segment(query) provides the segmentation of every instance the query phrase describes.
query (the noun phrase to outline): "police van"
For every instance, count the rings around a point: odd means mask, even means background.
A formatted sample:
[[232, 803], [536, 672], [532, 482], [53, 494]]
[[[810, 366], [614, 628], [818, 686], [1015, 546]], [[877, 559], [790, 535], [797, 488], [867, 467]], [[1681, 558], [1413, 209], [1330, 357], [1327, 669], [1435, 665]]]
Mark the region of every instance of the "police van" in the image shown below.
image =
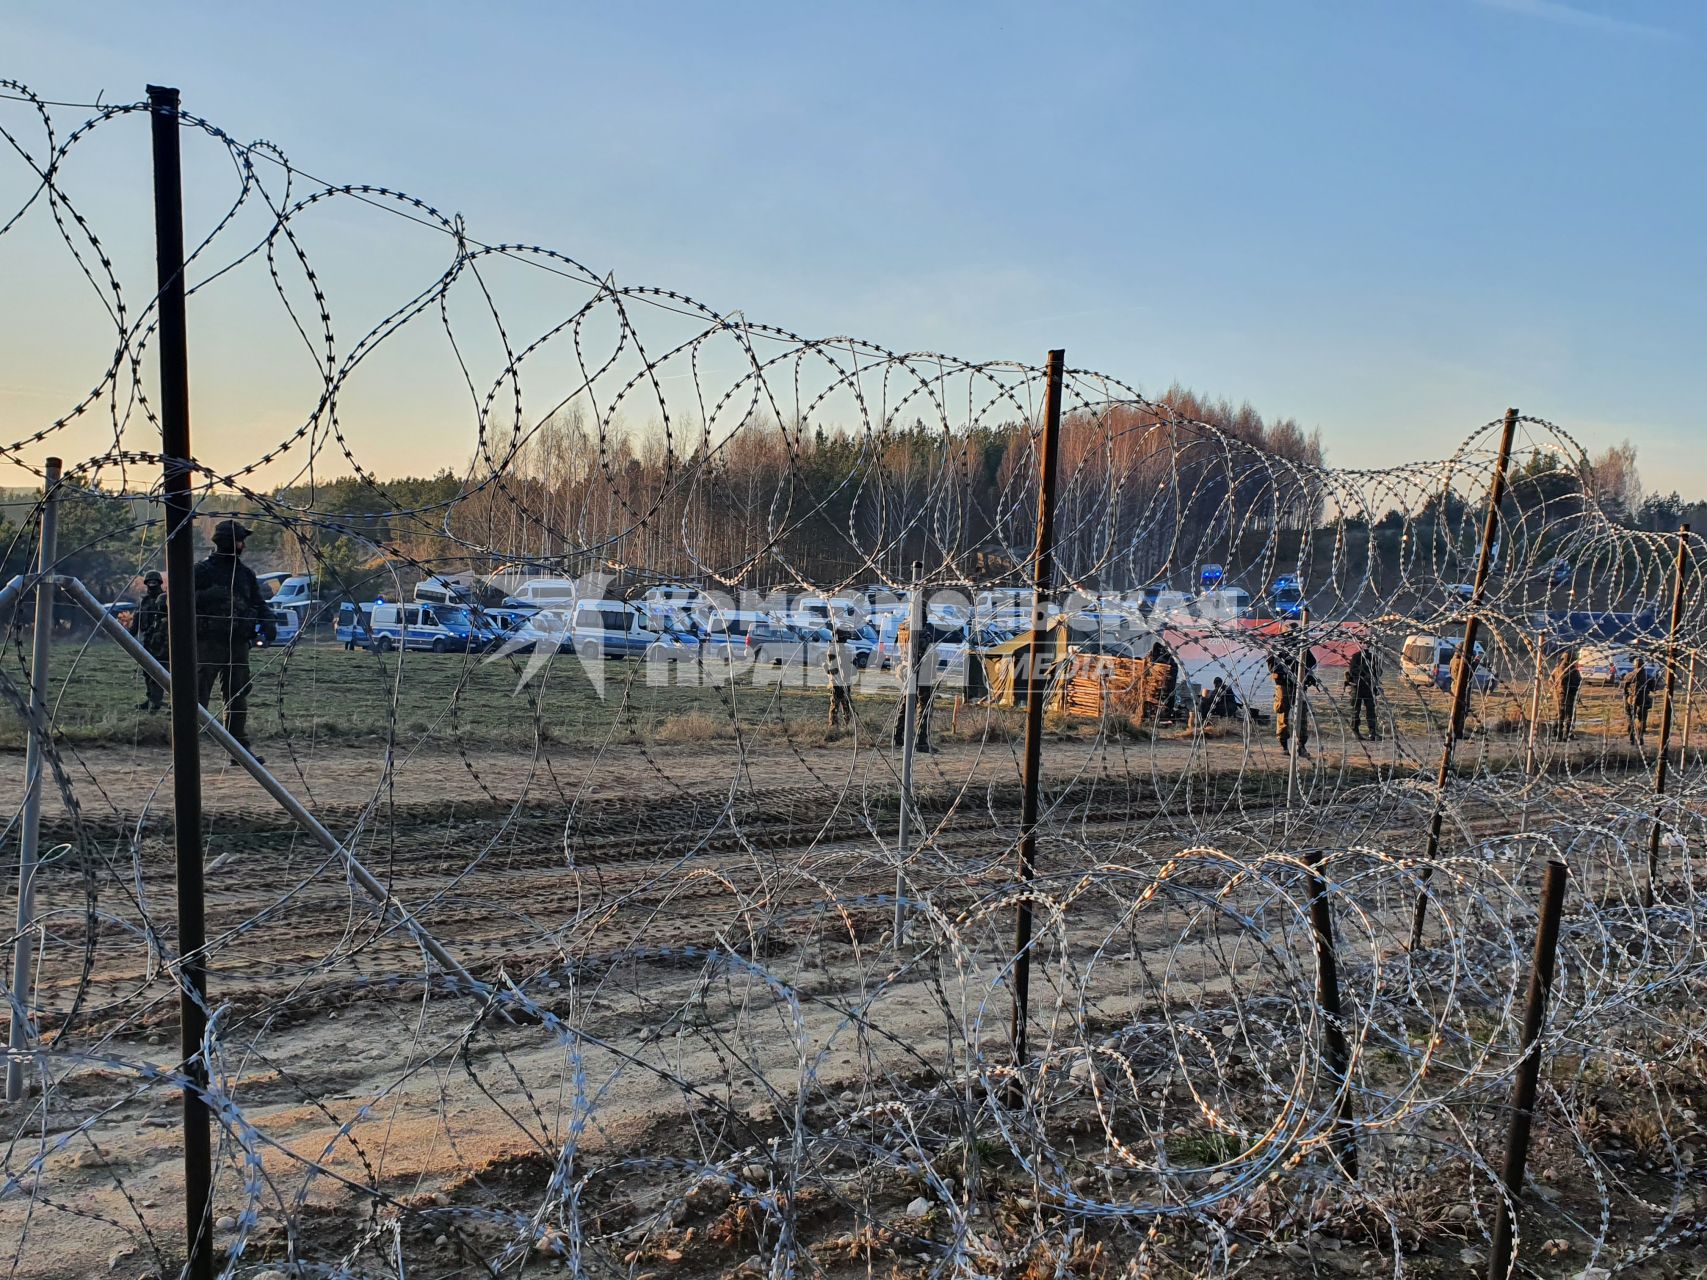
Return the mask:
[[301, 616], [296, 608], [274, 604], [269, 606], [274, 625], [274, 637], [270, 642], [261, 637], [257, 637], [257, 644], [269, 644], [274, 647], [286, 647], [298, 640], [302, 629]]
[[376, 605], [369, 603], [358, 604], [346, 601], [339, 604], [336, 616], [334, 634], [338, 642], [348, 644], [353, 642], [366, 645], [371, 633], [371, 614]]
[[[1401, 675], [1411, 684], [1449, 690], [1453, 683], [1452, 662], [1461, 642], [1458, 637], [1444, 637], [1432, 634], [1413, 634], [1406, 638], [1400, 652]], [[1497, 685], [1497, 677], [1487, 663], [1483, 645], [1478, 641], [1473, 649], [1472, 688], [1483, 692]]]
[[620, 599], [577, 600], [571, 616], [570, 631], [575, 652], [581, 656], [614, 659], [645, 654], [659, 637], [647, 628], [641, 609]]
[[369, 634], [366, 645], [383, 653], [398, 649], [426, 650], [437, 653], [479, 650], [485, 646], [484, 637], [476, 627], [467, 607], [459, 605], [391, 604], [375, 604], [369, 616]]

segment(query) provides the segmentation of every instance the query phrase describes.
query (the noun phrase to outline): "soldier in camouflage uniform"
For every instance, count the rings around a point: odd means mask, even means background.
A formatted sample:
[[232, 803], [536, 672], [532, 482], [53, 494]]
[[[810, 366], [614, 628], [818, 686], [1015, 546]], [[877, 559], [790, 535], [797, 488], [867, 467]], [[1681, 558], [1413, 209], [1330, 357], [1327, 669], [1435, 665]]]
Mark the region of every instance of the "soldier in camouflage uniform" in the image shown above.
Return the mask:
[[1638, 656], [1635, 666], [1622, 683], [1628, 737], [1631, 744], [1640, 746], [1644, 744], [1657, 681], [1649, 671], [1646, 662]]
[[1300, 657], [1293, 627], [1289, 626], [1268, 655], [1268, 667], [1275, 687], [1274, 704], [1277, 738], [1283, 750], [1290, 751], [1295, 733], [1298, 758], [1310, 759], [1307, 747], [1309, 734], [1308, 709], [1303, 690], [1316, 682], [1315, 671], [1317, 660], [1309, 647], [1304, 647]]
[[832, 639], [825, 647], [822, 664], [830, 696], [827, 728], [832, 732], [845, 725], [852, 726], [857, 722], [849, 688], [851, 673], [844, 633], [835, 631]]
[[217, 682], [222, 688], [226, 729], [247, 748], [247, 702], [250, 685], [249, 657], [258, 631], [270, 644], [276, 637], [276, 625], [254, 572], [240, 560], [249, 531], [235, 519], [224, 519], [214, 527], [214, 552], [195, 566], [194, 581], [196, 600], [199, 700], [206, 707]]
[[[145, 594], [130, 619], [130, 632], [161, 665], [169, 665], [169, 649], [166, 598], [162, 588], [162, 574], [151, 569], [144, 576]], [[145, 700], [139, 704], [139, 710], [158, 711], [164, 706], [165, 688], [145, 671]]]
[[1351, 690], [1352, 726], [1356, 737], [1363, 739], [1363, 724], [1367, 721], [1370, 741], [1380, 741], [1381, 737], [1377, 712], [1376, 697], [1380, 691], [1380, 677], [1378, 659], [1368, 646], [1360, 645], [1351, 655], [1344, 678], [1344, 686]]
[[1579, 667], [1579, 652], [1575, 646], [1566, 646], [1559, 655], [1554, 669], [1552, 681], [1556, 706], [1555, 737], [1560, 741], [1570, 741], [1574, 736], [1577, 703], [1583, 679]]

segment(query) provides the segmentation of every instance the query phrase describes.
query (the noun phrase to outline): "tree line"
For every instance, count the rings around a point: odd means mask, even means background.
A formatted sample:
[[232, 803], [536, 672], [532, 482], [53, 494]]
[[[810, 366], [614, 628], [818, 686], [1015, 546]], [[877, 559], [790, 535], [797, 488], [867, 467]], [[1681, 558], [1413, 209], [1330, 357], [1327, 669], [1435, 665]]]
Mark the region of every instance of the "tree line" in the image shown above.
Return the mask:
[[[574, 407], [551, 416], [511, 451], [482, 453], [461, 472], [382, 480], [355, 476], [277, 487], [259, 499], [223, 497], [203, 502], [200, 536], [227, 510], [254, 527], [248, 558], [259, 568], [322, 573], [353, 588], [433, 571], [490, 570], [497, 559], [531, 559], [573, 576], [591, 572], [658, 578], [702, 576], [739, 586], [906, 581], [912, 561], [924, 560], [938, 581], [993, 582], [1022, 575], [1036, 534], [1037, 433], [1019, 419], [953, 431], [916, 419], [860, 433], [754, 416], [717, 441], [702, 433], [688, 448], [667, 448], [662, 431], [599, 424]], [[1435, 578], [1467, 569], [1480, 517], [1450, 487], [1411, 508], [1345, 510], [1333, 487], [1319, 433], [1175, 386], [1163, 398], [1171, 415], [1128, 404], [1066, 415], [1061, 434], [1056, 528], [1058, 558], [1068, 581], [1089, 588], [1126, 591], [1215, 556], [1256, 583], [1289, 565], [1314, 566], [1317, 575]], [[1707, 519], [1707, 502], [1642, 491], [1634, 446], [1625, 441], [1590, 459], [1583, 475], [1553, 456], [1519, 459], [1512, 471], [1507, 556], [1540, 554], [1539, 536], [1566, 543], [1584, 513], [1584, 487], [1625, 528], [1663, 531]], [[160, 563], [161, 511], [149, 498], [76, 491], [60, 504], [61, 563], [104, 597], [121, 594], [140, 570]], [[27, 570], [33, 556], [33, 495], [19, 490], [0, 511], [5, 574]]]

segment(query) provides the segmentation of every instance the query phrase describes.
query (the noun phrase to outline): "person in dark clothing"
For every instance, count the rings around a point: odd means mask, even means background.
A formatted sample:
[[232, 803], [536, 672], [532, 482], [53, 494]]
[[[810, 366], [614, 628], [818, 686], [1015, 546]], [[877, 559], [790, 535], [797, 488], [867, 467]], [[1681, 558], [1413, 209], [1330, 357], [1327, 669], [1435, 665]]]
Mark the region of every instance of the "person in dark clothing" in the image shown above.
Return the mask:
[[1575, 646], [1568, 646], [1559, 654], [1553, 675], [1553, 686], [1557, 712], [1555, 724], [1555, 736], [1560, 741], [1569, 741], [1573, 738], [1577, 702], [1582, 682], [1579, 666], [1579, 653]]
[[250, 684], [249, 656], [258, 632], [270, 643], [276, 639], [276, 627], [254, 572], [240, 560], [249, 531], [235, 519], [224, 519], [214, 527], [214, 552], [194, 567], [196, 611], [199, 700], [206, 707], [217, 683], [222, 689], [226, 729], [247, 748], [247, 702]]
[[1362, 723], [1367, 719], [1370, 740], [1377, 741], [1381, 739], [1375, 699], [1381, 688], [1378, 662], [1367, 646], [1359, 646], [1351, 656], [1344, 679], [1345, 686], [1351, 691], [1352, 707], [1352, 725], [1355, 735], [1361, 740], [1363, 736]]
[[1159, 710], [1159, 719], [1172, 722], [1177, 719], [1176, 695], [1179, 677], [1177, 660], [1165, 644], [1159, 640], [1154, 642], [1148, 656], [1148, 660], [1158, 672], [1153, 687], [1154, 701]]
[[849, 686], [851, 664], [848, 660], [844, 636], [836, 632], [834, 639], [826, 645], [823, 657], [823, 668], [829, 688], [830, 698], [828, 717], [828, 729], [832, 732], [844, 725], [853, 725], [856, 721]]
[[1240, 704], [1235, 692], [1221, 676], [1215, 676], [1212, 686], [1203, 689], [1198, 702], [1198, 715], [1200, 723], [1206, 726], [1215, 718], [1234, 718], [1239, 714]]
[[1295, 739], [1299, 758], [1310, 759], [1307, 744], [1309, 735], [1307, 702], [1304, 697], [1304, 689], [1317, 682], [1314, 674], [1317, 663], [1312, 650], [1306, 645], [1299, 654], [1299, 644], [1293, 639], [1289, 629], [1278, 647], [1270, 652], [1268, 659], [1269, 670], [1275, 686], [1274, 705], [1277, 738], [1282, 748], [1289, 751]]
[[1623, 681], [1623, 690], [1628, 737], [1631, 744], [1640, 746], [1645, 743], [1648, 718], [1651, 712], [1655, 682], [1644, 661], [1638, 659], [1636, 665]]
[[[919, 640], [917, 698], [914, 745], [918, 753], [930, 753], [930, 716], [933, 696], [936, 661], [934, 650], [929, 642], [929, 627], [927, 623], [926, 634]], [[902, 684], [902, 697], [898, 703], [892, 728], [892, 745], [897, 748], [904, 746], [906, 694], [914, 666], [914, 653], [908, 624], [903, 623], [897, 630], [897, 646], [903, 660], [895, 667]]]
[[[151, 569], [144, 576], [145, 593], [131, 617], [129, 631], [161, 665], [168, 665], [169, 644], [165, 595], [162, 588], [162, 574]], [[162, 709], [166, 692], [163, 686], [145, 671], [143, 675], [145, 686], [145, 698], [137, 709], [155, 711]]]

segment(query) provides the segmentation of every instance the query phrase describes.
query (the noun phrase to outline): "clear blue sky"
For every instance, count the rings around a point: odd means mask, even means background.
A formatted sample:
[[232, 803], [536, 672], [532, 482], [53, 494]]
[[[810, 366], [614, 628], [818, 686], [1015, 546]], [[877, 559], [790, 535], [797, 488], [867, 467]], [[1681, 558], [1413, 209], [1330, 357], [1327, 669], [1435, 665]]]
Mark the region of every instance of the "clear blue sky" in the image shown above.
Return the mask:
[[[1509, 404], [1558, 421], [1594, 449], [1629, 435], [1649, 485], [1707, 497], [1699, 384], [1707, 322], [1707, 174], [1701, 141], [1707, 118], [1707, 7], [1694, 0], [1418, 0], [1414, 3], [718, 4], [87, 3], [12, 0], [0, 72], [54, 98], [132, 100], [149, 80], [180, 86], [186, 106], [244, 138], [269, 137], [316, 175], [407, 188], [465, 216], [482, 239], [544, 242], [627, 282], [659, 284], [809, 335], [857, 333], [898, 349], [938, 349], [981, 358], [1039, 359], [1048, 346], [1155, 392], [1174, 380], [1321, 428], [1333, 462], [1364, 466], [1439, 455]], [[466, 439], [375, 443], [382, 470], [462, 458]], [[42, 407], [4, 394], [28, 379], [0, 372], [0, 404], [10, 425]]]

